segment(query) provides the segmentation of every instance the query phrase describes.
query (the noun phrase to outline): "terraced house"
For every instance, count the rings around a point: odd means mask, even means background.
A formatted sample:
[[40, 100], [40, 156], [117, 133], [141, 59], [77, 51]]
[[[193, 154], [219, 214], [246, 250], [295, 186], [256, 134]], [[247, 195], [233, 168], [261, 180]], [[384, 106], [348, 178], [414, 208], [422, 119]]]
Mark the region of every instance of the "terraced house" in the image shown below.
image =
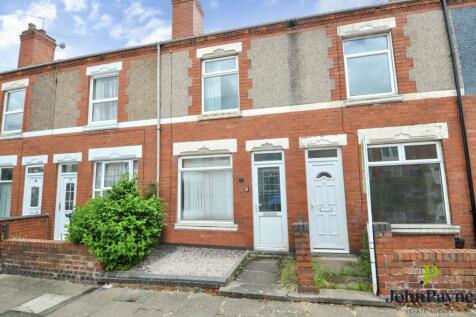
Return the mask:
[[[292, 223], [301, 220], [309, 223], [311, 250], [316, 253], [359, 253], [367, 221], [391, 223], [393, 234], [414, 247], [453, 247], [456, 235], [474, 247], [472, 176], [468, 177], [470, 158], [475, 158], [474, 68], [474, 41], [475, 1], [461, 0], [449, 1], [449, 11], [457, 30], [455, 49], [451, 51], [442, 3], [436, 0], [409, 0], [203, 35], [204, 14], [199, 0], [173, 0], [173, 40], [53, 62], [56, 41], [32, 24], [22, 33], [18, 69], [1, 74], [0, 197], [0, 223], [9, 224], [10, 236], [65, 239], [65, 225], [75, 206], [105, 192], [124, 174], [137, 178], [142, 187], [158, 182], [158, 191], [167, 204], [166, 230], [163, 240], [167, 243], [234, 247], [287, 253], [293, 247]], [[464, 96], [458, 98], [452, 56], [461, 69]], [[458, 101], [464, 102], [466, 130], [462, 129], [462, 114]]]

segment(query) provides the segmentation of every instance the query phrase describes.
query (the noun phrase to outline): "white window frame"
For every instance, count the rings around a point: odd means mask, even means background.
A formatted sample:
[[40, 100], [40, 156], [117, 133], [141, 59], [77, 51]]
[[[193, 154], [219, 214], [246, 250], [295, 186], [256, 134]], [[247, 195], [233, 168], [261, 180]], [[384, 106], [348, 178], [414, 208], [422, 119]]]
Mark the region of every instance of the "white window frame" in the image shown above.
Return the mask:
[[[240, 107], [240, 83], [239, 64], [239, 60], [237, 55], [233, 55], [229, 56], [210, 59], [206, 59], [202, 60], [202, 114], [224, 113], [229, 112], [234, 112], [239, 111]], [[238, 99], [238, 103], [236, 108], [220, 110], [210, 111], [205, 111], [205, 80], [206, 78], [226, 76], [227, 75], [231, 75], [236, 73], [238, 77], [238, 85], [237, 89]], [[228, 59], [235, 59], [236, 63], [235, 62], [236, 67], [234, 70], [210, 73], [206, 73], [206, 63], [219, 61]]]
[[[41, 214], [42, 210], [42, 205], [44, 181], [44, 171], [45, 165], [39, 164], [35, 164], [37, 165], [25, 165], [25, 179], [24, 186], [23, 209], [23, 214], [24, 216]], [[29, 212], [30, 205], [31, 201], [30, 202], [31, 195], [27, 195], [28, 192], [27, 188], [28, 184], [28, 177], [31, 175], [38, 176], [42, 175], [42, 180], [40, 185], [40, 189], [38, 207], [37, 207], [39, 212], [34, 214]], [[36, 168], [34, 167], [39, 167], [43, 168], [43, 172], [39, 173], [33, 173], [29, 172], [30, 167], [31, 168]]]
[[[113, 160], [99, 161], [95, 161], [93, 162], [94, 166], [93, 173], [93, 195], [91, 196], [95, 197], [101, 196], [107, 191], [111, 189], [113, 187], [106, 187], [104, 186], [105, 174], [105, 165], [109, 163], [123, 163], [127, 162], [129, 165], [128, 171], [129, 175], [129, 179], [133, 179], [135, 177], [134, 174], [134, 163], [136, 160], [138, 165], [139, 163], [137, 159], [131, 159], [129, 160]], [[101, 184], [101, 188], [96, 188], [96, 177], [97, 167], [98, 163], [102, 165]], [[100, 194], [96, 195], [96, 192], [100, 192]]]
[[[1, 171], [2, 173], [3, 169], [11, 169], [12, 171], [12, 180], [1, 180], [1, 177], [0, 180], [0, 184], [3, 184], [8, 183], [13, 185], [13, 171], [14, 167], [12, 166], [0, 166], [0, 177], [1, 175]], [[12, 201], [13, 187], [12, 189], [12, 193], [10, 195], [10, 207]], [[11, 206], [8, 214], [6, 217], [10, 217], [11, 213]]]
[[[23, 129], [23, 121], [26, 98], [26, 88], [22, 88], [18, 89], [10, 90], [4, 92], [4, 100], [2, 120], [2, 134], [12, 134], [21, 133]], [[19, 110], [9, 111], [8, 114], [6, 110], [7, 108], [7, 104], [9, 99], [8, 96], [12, 93], [18, 92], [23, 90], [24, 94], [24, 99], [23, 106], [21, 110]], [[5, 127], [6, 117], [8, 115], [14, 114], [18, 114], [21, 113], [22, 115], [22, 125], [21, 129], [17, 130], [15, 130], [5, 131]]]
[[[376, 145], [368, 145], [366, 150], [373, 148], [398, 147], [398, 160], [390, 161], [370, 162], [370, 158], [368, 161], [368, 172], [369, 186], [371, 187], [370, 176], [370, 167], [381, 166], [395, 166], [408, 165], [431, 164], [438, 163], [440, 166], [442, 185], [442, 189], [447, 223], [442, 225], [451, 225], [451, 215], [448, 196], [446, 175], [441, 142], [413, 142], [389, 144]], [[437, 158], [435, 159], [407, 160], [405, 156], [405, 146], [414, 146], [417, 145], [436, 145], [437, 154]], [[418, 224], [419, 227], [429, 227], [440, 226], [443, 224]], [[412, 227], [416, 225], [412, 224], [392, 224], [392, 226], [407, 227]], [[371, 188], [369, 189], [369, 197], [371, 200]]]
[[[237, 227], [234, 223], [234, 197], [233, 174], [233, 158], [231, 154], [219, 154], [215, 155], [210, 155], [188, 156], [180, 157], [178, 161], [177, 195], [177, 221], [176, 228], [183, 227], [184, 229], [202, 227], [214, 228], [219, 227], [229, 228], [234, 231], [236, 231]], [[231, 204], [232, 208], [231, 212], [232, 216], [231, 220], [223, 221], [215, 220], [217, 221], [201, 220], [182, 220], [181, 211], [182, 205], [181, 207], [182, 190], [181, 186], [182, 172], [187, 171], [211, 171], [213, 170], [230, 170], [232, 174], [232, 202]], [[183, 168], [183, 160], [192, 159], [212, 158], [215, 157], [226, 157], [230, 158], [230, 165], [227, 167], [212, 167], [190, 168]]]
[[[357, 99], [376, 98], [380, 97], [395, 96], [398, 92], [398, 87], [397, 82], [395, 62], [393, 46], [392, 34], [389, 30], [388, 32], [374, 34], [362, 36], [350, 37], [343, 39], [343, 44], [344, 66], [345, 72], [346, 90], [348, 100]], [[387, 93], [379, 93], [373, 94], [352, 96], [350, 95], [349, 74], [348, 59], [379, 55], [387, 54], [390, 76], [392, 91]], [[368, 51], [363, 53], [353, 54], [345, 54], [345, 43], [349, 41], [359, 40], [367, 38], [381, 37], [386, 35], [388, 43], [388, 48], [385, 50], [372, 51]]]
[[[89, 77], [90, 78], [89, 105], [88, 118], [88, 125], [93, 126], [102, 125], [115, 124], [118, 122], [119, 102], [119, 73], [108, 73]], [[107, 78], [111, 78], [116, 76], [118, 81], [118, 86], [117, 97], [94, 100], [93, 101], [94, 86], [95, 80], [100, 79]], [[107, 102], [111, 102], [116, 100], [117, 104], [116, 111], [117, 111], [115, 120], [93, 121], [93, 108], [94, 104], [97, 104]]]

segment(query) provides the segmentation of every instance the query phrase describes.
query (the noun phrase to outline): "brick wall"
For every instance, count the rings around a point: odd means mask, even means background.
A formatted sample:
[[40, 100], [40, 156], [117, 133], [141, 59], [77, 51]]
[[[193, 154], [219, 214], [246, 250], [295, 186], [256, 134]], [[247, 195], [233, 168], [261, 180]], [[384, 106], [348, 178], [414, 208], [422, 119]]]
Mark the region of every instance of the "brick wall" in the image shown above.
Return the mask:
[[312, 265], [313, 267], [310, 245], [309, 228], [309, 224], [301, 221], [293, 224], [294, 241], [294, 245], [296, 256], [297, 274], [299, 291], [304, 292], [315, 292], [316, 290], [313, 283], [313, 272]]
[[99, 261], [94, 256], [90, 255], [86, 247], [59, 241], [13, 239], [0, 242], [0, 257], [2, 272], [12, 274], [20, 274], [38, 276], [38, 275], [52, 278], [65, 279], [90, 280], [104, 271]]
[[[392, 290], [397, 291], [414, 290], [423, 291], [432, 290], [438, 292], [465, 290], [476, 290], [476, 249], [454, 249], [454, 235], [406, 236], [393, 235], [388, 224], [375, 226], [375, 242], [379, 295], [388, 296]], [[429, 267], [430, 282], [426, 285], [423, 281], [425, 267]], [[438, 267], [438, 272], [432, 267]]]
[[49, 236], [49, 219], [48, 215], [38, 215], [36, 216], [22, 216], [6, 218], [0, 218], [0, 229], [7, 224], [8, 228], [8, 237], [3, 236], [0, 232], [0, 238], [13, 238], [38, 239], [47, 239]]

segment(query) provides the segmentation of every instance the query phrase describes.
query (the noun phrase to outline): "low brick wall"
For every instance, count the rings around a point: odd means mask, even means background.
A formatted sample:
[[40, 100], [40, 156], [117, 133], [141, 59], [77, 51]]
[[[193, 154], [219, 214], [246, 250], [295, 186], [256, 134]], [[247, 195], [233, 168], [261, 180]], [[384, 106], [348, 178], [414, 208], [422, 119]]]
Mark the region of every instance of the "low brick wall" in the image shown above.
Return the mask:
[[296, 258], [299, 291], [304, 292], [315, 292], [316, 290], [313, 283], [312, 256], [310, 246], [309, 227], [308, 223], [298, 222], [293, 224], [293, 229]]
[[90, 255], [86, 247], [61, 241], [43, 240], [12, 239], [1, 241], [0, 246], [1, 269], [4, 273], [40, 276], [61, 279], [92, 280], [103, 272], [102, 266], [95, 256]]
[[[392, 235], [390, 227], [380, 224], [375, 227], [375, 244], [379, 293], [382, 297], [390, 295], [392, 290], [402, 292], [406, 290], [431, 291], [438, 293], [476, 291], [476, 249], [454, 249], [454, 236], [441, 236], [437, 235], [421, 236], [414, 240], [407, 236]], [[423, 245], [434, 245], [435, 249], [424, 249], [417, 247], [410, 249], [414, 245], [418, 246]]]
[[[0, 218], [0, 230], [5, 229], [3, 234], [0, 234], [3, 239], [13, 238], [32, 239], [48, 239], [48, 231], [49, 219], [48, 215], [36, 215], [34, 216], [23, 216], [4, 218]], [[7, 234], [7, 237], [4, 236]]]

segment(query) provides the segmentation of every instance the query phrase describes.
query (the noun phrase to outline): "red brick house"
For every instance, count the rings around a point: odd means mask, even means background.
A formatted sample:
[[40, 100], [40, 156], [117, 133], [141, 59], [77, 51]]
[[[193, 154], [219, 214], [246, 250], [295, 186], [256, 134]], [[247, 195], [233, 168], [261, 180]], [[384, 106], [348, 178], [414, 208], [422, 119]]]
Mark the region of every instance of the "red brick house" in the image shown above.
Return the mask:
[[[169, 243], [237, 247], [264, 251], [287, 252], [293, 247], [292, 223], [299, 219], [309, 222], [311, 248], [314, 253], [359, 253], [370, 207], [374, 222], [392, 223], [392, 233], [419, 247], [430, 247], [435, 241], [452, 248], [455, 236], [461, 236], [469, 247], [474, 246], [474, 230], [461, 123], [447, 33], [440, 0], [405, 1], [203, 35], [203, 11], [198, 0], [173, 0], [173, 40], [60, 61], [52, 61], [56, 41], [32, 25], [22, 35], [18, 69], [0, 74], [2, 132], [0, 136], [0, 213], [11, 226], [9, 235], [64, 239], [64, 225], [73, 207], [106, 190], [124, 173], [137, 177], [142, 186], [158, 182], [160, 195], [167, 204], [166, 230], [162, 241]], [[471, 156], [476, 155], [474, 110], [466, 112]], [[450, 1], [450, 9], [474, 7], [475, 1]], [[465, 102], [476, 104], [470, 96], [464, 96]], [[30, 221], [28, 226], [18, 225], [22, 221]]]

